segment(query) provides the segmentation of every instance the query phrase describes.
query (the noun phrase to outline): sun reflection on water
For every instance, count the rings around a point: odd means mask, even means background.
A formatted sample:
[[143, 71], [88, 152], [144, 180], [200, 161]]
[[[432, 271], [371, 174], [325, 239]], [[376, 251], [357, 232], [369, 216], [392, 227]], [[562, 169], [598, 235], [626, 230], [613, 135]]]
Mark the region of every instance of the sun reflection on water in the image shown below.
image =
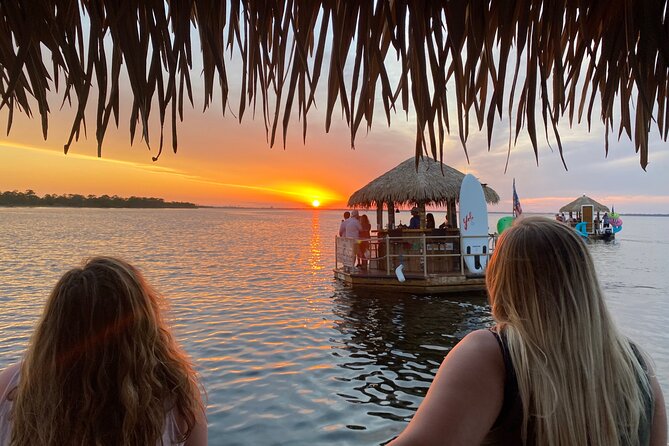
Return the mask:
[[314, 273], [323, 269], [321, 254], [322, 249], [321, 245], [320, 228], [320, 211], [312, 211], [311, 226], [310, 249], [309, 265]]

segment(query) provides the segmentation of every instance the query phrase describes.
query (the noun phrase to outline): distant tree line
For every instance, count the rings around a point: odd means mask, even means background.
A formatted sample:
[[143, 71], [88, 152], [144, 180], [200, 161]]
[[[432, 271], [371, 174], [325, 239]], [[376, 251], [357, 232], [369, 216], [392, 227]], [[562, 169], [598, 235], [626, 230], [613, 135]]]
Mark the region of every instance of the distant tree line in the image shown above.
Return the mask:
[[71, 194], [58, 195], [54, 194], [47, 194], [42, 197], [36, 195], [33, 190], [29, 190], [21, 192], [15, 190], [0, 193], [0, 206], [8, 206], [63, 207], [123, 208], [198, 208], [196, 204], [188, 202], [170, 202], [160, 198], [152, 198], [131, 196], [127, 198], [117, 196], [101, 195], [103, 196]]

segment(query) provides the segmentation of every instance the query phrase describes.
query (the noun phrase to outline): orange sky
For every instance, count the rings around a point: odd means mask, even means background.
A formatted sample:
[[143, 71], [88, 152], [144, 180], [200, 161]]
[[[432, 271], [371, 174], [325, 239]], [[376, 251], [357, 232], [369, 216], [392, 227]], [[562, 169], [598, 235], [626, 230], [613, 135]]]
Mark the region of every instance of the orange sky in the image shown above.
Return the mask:
[[[51, 113], [48, 141], [42, 139], [40, 121], [16, 113], [11, 133], [0, 139], [0, 191], [34, 189], [37, 194], [66, 193], [152, 196], [207, 205], [298, 207], [308, 206], [317, 198], [325, 208], [344, 208], [349, 195], [376, 177], [413, 155], [415, 131], [412, 116], [396, 115], [390, 128], [380, 118], [368, 135], [362, 125], [354, 150], [350, 149], [348, 128], [335, 110], [331, 132], [326, 134], [319, 110], [310, 117], [306, 146], [301, 141], [301, 123], [293, 118], [285, 151], [280, 136], [274, 149], [267, 146], [263, 121], [248, 114], [241, 125], [231, 113], [223, 117], [216, 106], [202, 114], [196, 86], [195, 110], [187, 109], [184, 123], [179, 126], [179, 153], [172, 153], [168, 136], [160, 160], [152, 162], [151, 157], [158, 152], [155, 146], [151, 152], [139, 139], [130, 147], [128, 125], [130, 101], [127, 96], [121, 98], [121, 126], [118, 130], [109, 125], [102, 158], [98, 158], [93, 126], [87, 128], [92, 138], [74, 144], [66, 156], [61, 149], [69, 134], [73, 111], [67, 108]], [[665, 174], [669, 167], [669, 153], [664, 142], [651, 137], [648, 173], [638, 167], [638, 157], [629, 141], [613, 142], [607, 160], [603, 148], [603, 131], [595, 125], [589, 134], [585, 126], [561, 127], [569, 171], [564, 170], [557, 152], [540, 139], [540, 162], [538, 168], [527, 136], [522, 135], [512, 153], [508, 171], [504, 173], [507, 152], [508, 122], [500, 122], [494, 131], [492, 151], [487, 150], [485, 133], [474, 134], [469, 141], [470, 165], [455, 134], [448, 139], [444, 159], [446, 163], [462, 171], [476, 175], [500, 194], [502, 202], [491, 211], [511, 211], [511, 184], [514, 176], [524, 210], [549, 213], [584, 193], [622, 212], [669, 213], [669, 180]], [[159, 141], [158, 127], [152, 127], [152, 143]], [[6, 125], [7, 110], [0, 110], [0, 124]], [[56, 110], [60, 102], [56, 94], [51, 103]], [[88, 123], [94, 125], [95, 121], [90, 113]], [[232, 90], [231, 101], [239, 100]]]
[[[96, 144], [94, 140], [81, 141], [73, 146], [67, 156], [62, 153], [62, 145], [66, 140], [69, 128], [68, 113], [55, 114], [50, 125], [49, 139], [45, 142], [40, 135], [38, 121], [22, 118], [15, 122], [10, 136], [0, 139], [0, 190], [33, 189], [39, 194], [58, 193], [106, 194], [156, 196], [171, 200], [185, 200], [207, 205], [276, 206], [304, 206], [317, 199], [325, 206], [343, 206], [350, 188], [346, 185], [346, 176], [364, 172], [364, 168], [355, 169], [356, 153], [337, 141], [336, 137], [319, 135], [318, 142], [312, 137], [306, 146], [301, 143], [292, 143], [287, 151], [279, 147], [270, 149], [266, 143], [263, 122], [248, 120], [241, 125], [231, 117], [221, 118], [214, 110], [203, 114], [191, 111], [190, 119], [180, 127], [180, 151], [175, 155], [168, 146], [156, 163], [150, 159], [158, 150], [149, 151], [144, 143], [137, 141], [130, 147], [127, 129], [110, 129], [104, 145], [102, 158], [96, 158]], [[0, 113], [0, 119], [6, 120], [6, 113]]]

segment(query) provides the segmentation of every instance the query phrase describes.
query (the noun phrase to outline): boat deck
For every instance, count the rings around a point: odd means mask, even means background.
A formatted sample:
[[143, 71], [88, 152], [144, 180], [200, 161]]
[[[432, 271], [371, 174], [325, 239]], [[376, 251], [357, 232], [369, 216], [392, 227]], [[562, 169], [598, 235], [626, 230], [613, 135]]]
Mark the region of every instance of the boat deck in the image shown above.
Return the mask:
[[[399, 236], [374, 237], [363, 240], [356, 240], [336, 237], [337, 256], [334, 271], [335, 278], [354, 288], [359, 288], [423, 294], [471, 291], [485, 291], [485, 276], [470, 274], [465, 265], [464, 259], [468, 254], [460, 253], [460, 234], [435, 235], [422, 233], [405, 233]], [[405, 281], [401, 282], [394, 271], [402, 263]], [[364, 259], [365, 267], [354, 267], [356, 261], [361, 262], [361, 255]], [[490, 246], [494, 248], [494, 237], [491, 237]], [[492, 249], [488, 249], [488, 256], [492, 253]]]

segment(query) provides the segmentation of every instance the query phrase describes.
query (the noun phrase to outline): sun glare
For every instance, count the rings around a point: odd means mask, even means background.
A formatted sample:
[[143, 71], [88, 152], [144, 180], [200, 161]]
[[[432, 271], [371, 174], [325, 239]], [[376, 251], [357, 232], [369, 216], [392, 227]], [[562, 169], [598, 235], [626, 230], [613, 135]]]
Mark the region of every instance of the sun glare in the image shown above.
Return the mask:
[[316, 199], [312, 201], [312, 206], [315, 207], [315, 208], [320, 206], [320, 201]]

